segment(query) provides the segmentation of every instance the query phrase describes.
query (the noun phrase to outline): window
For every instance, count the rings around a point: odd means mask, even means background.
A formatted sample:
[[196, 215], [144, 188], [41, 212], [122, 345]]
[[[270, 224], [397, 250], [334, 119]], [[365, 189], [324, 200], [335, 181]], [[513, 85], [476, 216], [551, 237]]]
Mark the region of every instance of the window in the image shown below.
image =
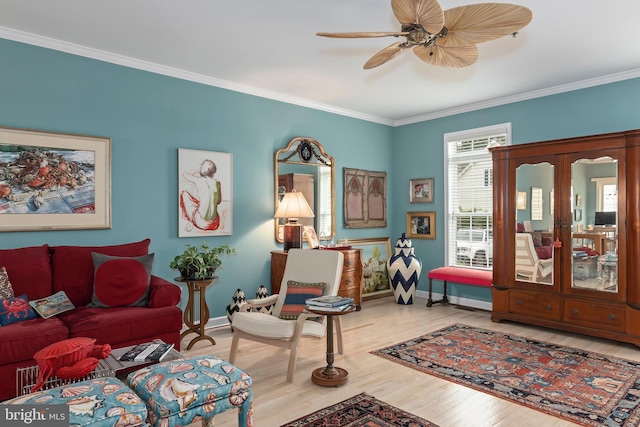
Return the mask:
[[618, 203], [617, 196], [617, 181], [616, 177], [609, 177], [605, 178], [592, 178], [592, 181], [596, 183], [596, 211], [616, 212]]
[[318, 188], [317, 193], [322, 203], [319, 204], [320, 208], [319, 212], [315, 212], [317, 219], [316, 223], [317, 225], [317, 235], [321, 238], [331, 235], [331, 213], [333, 208], [331, 198], [331, 175], [332, 171], [330, 167], [320, 166], [322, 167], [318, 167]]
[[510, 124], [499, 125], [447, 134], [444, 135], [446, 173], [445, 177], [446, 195], [446, 264], [453, 266], [465, 266], [488, 269], [492, 268], [493, 249], [492, 208], [493, 165], [489, 147], [510, 144]]

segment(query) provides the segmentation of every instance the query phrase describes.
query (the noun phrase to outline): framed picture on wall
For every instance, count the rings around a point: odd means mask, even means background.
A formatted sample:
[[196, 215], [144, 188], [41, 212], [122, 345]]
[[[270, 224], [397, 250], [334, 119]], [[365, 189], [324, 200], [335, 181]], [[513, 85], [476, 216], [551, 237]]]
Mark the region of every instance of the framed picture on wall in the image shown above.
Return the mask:
[[344, 180], [344, 200], [343, 204], [344, 210], [344, 228], [383, 228], [387, 226], [386, 213], [386, 204], [387, 200], [386, 189], [386, 172], [378, 171], [372, 171], [357, 169], [343, 168]]
[[527, 193], [525, 192], [517, 192], [517, 200], [516, 207], [517, 205], [517, 210], [526, 210], [527, 202]]
[[409, 238], [432, 239], [436, 239], [436, 233], [435, 212], [407, 212], [407, 235]]
[[433, 203], [434, 178], [422, 178], [420, 179], [410, 179], [409, 185], [410, 197], [410, 203]]
[[232, 235], [232, 153], [227, 153], [188, 149], [178, 149], [178, 178], [179, 182], [178, 205], [179, 214], [178, 233], [179, 237], [219, 236]]
[[314, 249], [319, 247], [320, 246], [320, 242], [314, 227], [312, 226], [304, 226], [304, 230], [303, 233], [310, 247], [310, 248]]
[[111, 229], [111, 140], [107, 138], [7, 128], [0, 128], [0, 163], [4, 172], [0, 176], [0, 231], [70, 230], [77, 229]]
[[393, 295], [387, 271], [387, 261], [391, 254], [391, 245], [389, 236], [380, 238], [350, 239], [338, 243], [350, 245], [353, 249], [362, 249], [363, 275], [363, 284], [362, 299], [364, 300]]

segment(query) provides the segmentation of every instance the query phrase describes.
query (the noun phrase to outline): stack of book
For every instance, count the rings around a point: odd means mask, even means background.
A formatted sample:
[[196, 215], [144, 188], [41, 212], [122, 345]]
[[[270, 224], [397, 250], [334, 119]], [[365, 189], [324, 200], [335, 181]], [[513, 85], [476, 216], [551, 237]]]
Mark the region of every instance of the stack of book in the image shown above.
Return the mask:
[[325, 311], [333, 311], [337, 312], [346, 310], [353, 305], [354, 299], [349, 297], [335, 296], [322, 296], [318, 297], [312, 298], [306, 300], [307, 308]]
[[120, 361], [135, 362], [159, 362], [168, 354], [173, 347], [173, 344], [169, 344], [162, 342], [153, 342], [140, 344], [134, 346], [119, 358]]

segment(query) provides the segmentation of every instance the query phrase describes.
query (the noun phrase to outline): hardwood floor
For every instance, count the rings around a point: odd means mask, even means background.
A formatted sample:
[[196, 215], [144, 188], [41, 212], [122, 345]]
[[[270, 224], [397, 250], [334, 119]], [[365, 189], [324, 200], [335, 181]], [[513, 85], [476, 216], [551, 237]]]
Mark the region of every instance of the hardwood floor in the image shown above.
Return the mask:
[[[335, 356], [335, 365], [349, 371], [349, 381], [341, 387], [322, 387], [311, 383], [310, 375], [313, 370], [326, 364], [325, 354], [326, 340], [304, 339], [300, 347], [296, 376], [293, 383], [285, 383], [288, 358], [288, 352], [279, 348], [241, 340], [236, 365], [252, 376], [254, 396], [254, 425], [260, 427], [275, 427], [363, 392], [445, 427], [469, 426], [538, 427], [574, 426], [575, 424], [484, 393], [431, 376], [371, 354], [370, 351], [408, 339], [457, 323], [495, 330], [633, 360], [640, 361], [640, 350], [632, 345], [508, 322], [502, 323], [491, 323], [490, 312], [437, 305], [427, 309], [423, 298], [417, 298], [415, 305], [396, 305], [392, 297], [365, 301], [361, 311], [342, 316], [345, 354]], [[191, 351], [182, 351], [187, 355], [211, 354], [228, 360], [232, 332], [228, 326], [207, 331], [218, 342], [214, 347], [206, 342], [198, 342]], [[237, 426], [237, 411], [228, 411], [216, 416], [216, 427]]]

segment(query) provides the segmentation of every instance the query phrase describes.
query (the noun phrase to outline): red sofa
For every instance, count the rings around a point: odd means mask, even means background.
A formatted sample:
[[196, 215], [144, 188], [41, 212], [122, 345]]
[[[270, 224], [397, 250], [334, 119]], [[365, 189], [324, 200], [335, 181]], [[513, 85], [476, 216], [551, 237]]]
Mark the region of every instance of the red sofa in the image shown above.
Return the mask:
[[0, 401], [16, 395], [16, 368], [35, 365], [32, 356], [39, 350], [53, 343], [72, 337], [86, 337], [95, 338], [97, 344], [110, 344], [112, 349], [148, 341], [158, 338], [173, 344], [179, 351], [182, 322], [182, 310], [177, 306], [181, 298], [181, 290], [177, 285], [155, 276], [151, 276], [149, 299], [146, 307], [125, 307], [91, 308], [86, 306], [92, 301], [94, 274], [92, 252], [113, 256], [134, 257], [148, 254], [150, 239], [138, 242], [111, 246], [42, 246], [0, 250], [0, 266], [5, 266], [15, 295], [20, 296], [26, 294], [29, 300], [43, 298], [63, 290], [76, 308], [47, 319], [38, 318], [0, 326]]

